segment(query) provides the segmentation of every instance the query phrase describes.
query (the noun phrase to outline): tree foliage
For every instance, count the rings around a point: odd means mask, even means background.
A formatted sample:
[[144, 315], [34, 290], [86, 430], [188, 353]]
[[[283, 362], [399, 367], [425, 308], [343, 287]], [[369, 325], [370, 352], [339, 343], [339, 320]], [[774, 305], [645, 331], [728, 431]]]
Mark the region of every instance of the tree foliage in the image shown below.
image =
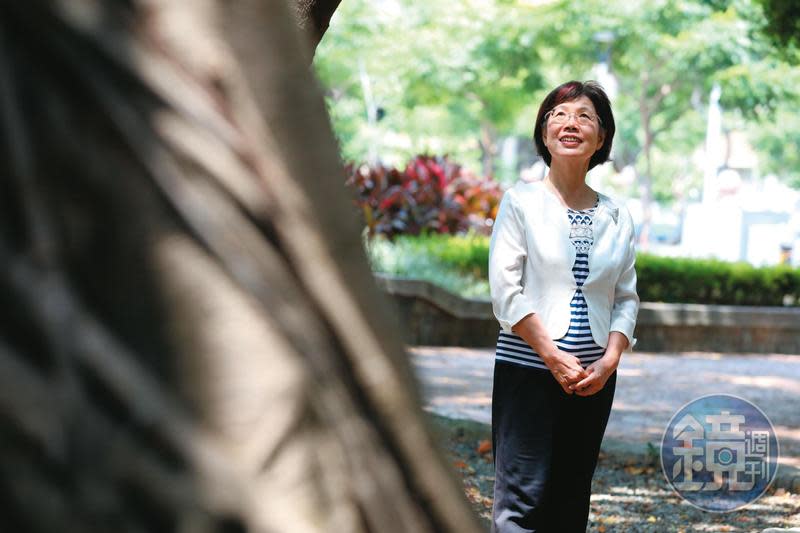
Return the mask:
[[[767, 36], [778, 15], [792, 20], [794, 3], [753, 0], [578, 0], [535, 3], [511, 0], [484, 2], [450, 2], [435, 0], [410, 7], [386, 0], [383, 11], [353, 0], [346, 8], [359, 12], [340, 28], [332, 25], [329, 45], [358, 38], [361, 45], [349, 48], [347, 60], [361, 56], [368, 65], [388, 117], [380, 125], [385, 138], [382, 154], [402, 153], [401, 160], [416, 151], [450, 152], [467, 163], [478, 160], [487, 130], [495, 136], [530, 135], [536, 106], [547, 89], [569, 79], [595, 78], [595, 64], [606, 57], [620, 88], [614, 104], [618, 128], [614, 154], [616, 170], [632, 164], [640, 176], [642, 189], [622, 192], [671, 199], [675, 180], [697, 189], [702, 172], [693, 166], [689, 155], [703, 145], [708, 95], [715, 82], [722, 87], [721, 103], [731, 124], [745, 128], [767, 168], [790, 180], [800, 172], [792, 164], [796, 146], [791, 136], [785, 151], [775, 149], [779, 139], [770, 138], [768, 122], [778, 114], [794, 116], [800, 84], [798, 66]], [[328, 88], [336, 127], [348, 158], [364, 159], [364, 143], [355, 142], [364, 130], [363, 107], [353, 63], [321, 50], [316, 63]]]
[[800, 5], [798, 2], [785, 0], [758, 0], [762, 6], [767, 19], [766, 31], [776, 39], [778, 43], [788, 48], [792, 48], [795, 53], [800, 45]]
[[528, 125], [519, 128], [521, 110], [535, 103], [534, 95], [545, 87], [539, 51], [545, 48], [535, 25], [521, 24], [522, 20], [536, 21], [531, 8], [473, 0], [455, 3], [438, 0], [409, 6], [399, 2], [385, 2], [385, 10], [372, 9], [362, 0], [342, 5], [340, 28], [335, 18], [331, 35], [322, 42], [316, 63], [321, 78], [327, 87], [332, 113], [346, 157], [361, 160], [366, 155], [364, 86], [361, 82], [364, 71], [372, 78], [374, 96], [387, 114], [381, 125], [384, 131], [408, 135], [407, 141], [390, 138], [384, 141], [385, 155], [397, 154], [395, 163], [415, 153], [428, 151], [449, 152], [475, 160], [481, 148], [481, 129], [493, 136], [500, 132], [527, 131]]

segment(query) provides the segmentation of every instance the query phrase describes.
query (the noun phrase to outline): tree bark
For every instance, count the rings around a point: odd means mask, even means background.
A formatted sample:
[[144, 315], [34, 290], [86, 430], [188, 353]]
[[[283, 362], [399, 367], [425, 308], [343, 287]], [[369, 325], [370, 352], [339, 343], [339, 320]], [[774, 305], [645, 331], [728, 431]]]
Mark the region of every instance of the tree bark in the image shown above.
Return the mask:
[[8, 511], [0, 520], [2, 531], [414, 531], [477, 531], [476, 523], [424, 420], [412, 372], [364, 257], [321, 95], [308, 69], [311, 50], [292, 21], [291, 6], [277, 0], [135, 0], [123, 3], [31, 0], [0, 5], [0, 153], [4, 166], [0, 187], [0, 435], [0, 494]]
[[647, 84], [644, 83], [640, 100], [640, 117], [643, 129], [644, 137], [642, 151], [645, 157], [645, 172], [638, 175], [642, 186], [641, 194], [642, 212], [642, 218], [641, 227], [638, 244], [640, 250], [647, 251], [649, 244], [649, 236], [652, 218], [653, 188], [653, 180], [651, 156], [654, 137], [652, 129], [652, 117], [653, 111], [647, 100]]
[[298, 17], [298, 25], [306, 31], [310, 40], [311, 49], [315, 50], [328, 28], [332, 16], [341, 2], [341, 0], [294, 0], [295, 9]]
[[484, 120], [481, 124], [479, 144], [481, 151], [482, 172], [484, 176], [494, 176], [494, 167], [495, 157], [497, 153], [497, 138], [496, 131], [492, 123]]

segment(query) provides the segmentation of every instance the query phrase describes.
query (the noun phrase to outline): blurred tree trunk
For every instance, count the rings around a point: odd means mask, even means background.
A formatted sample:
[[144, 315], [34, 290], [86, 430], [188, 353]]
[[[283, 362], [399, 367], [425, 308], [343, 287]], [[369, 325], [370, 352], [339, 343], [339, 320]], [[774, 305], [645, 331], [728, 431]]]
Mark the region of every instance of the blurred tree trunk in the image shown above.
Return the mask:
[[53, 532], [358, 531], [476, 531], [474, 518], [426, 426], [407, 359], [364, 258], [320, 92], [309, 71], [312, 49], [292, 22], [291, 7], [278, 0], [141, 0], [117, 1], [32, 0], [0, 3], [0, 299], [0, 496], [3, 502], [0, 530]]
[[491, 122], [485, 120], [481, 122], [479, 145], [481, 150], [482, 175], [488, 177], [494, 176], [494, 167], [495, 157], [498, 151], [497, 144], [497, 135], [495, 127]]
[[645, 158], [645, 172], [637, 172], [640, 189], [642, 212], [641, 228], [637, 245], [641, 251], [647, 251], [649, 247], [649, 238], [652, 222], [653, 186], [652, 151], [656, 137], [660, 132], [654, 131], [653, 118], [667, 93], [668, 94], [670, 85], [652, 77], [650, 72], [644, 71], [641, 75], [641, 91], [639, 95], [639, 115], [644, 137], [642, 147], [642, 152]]

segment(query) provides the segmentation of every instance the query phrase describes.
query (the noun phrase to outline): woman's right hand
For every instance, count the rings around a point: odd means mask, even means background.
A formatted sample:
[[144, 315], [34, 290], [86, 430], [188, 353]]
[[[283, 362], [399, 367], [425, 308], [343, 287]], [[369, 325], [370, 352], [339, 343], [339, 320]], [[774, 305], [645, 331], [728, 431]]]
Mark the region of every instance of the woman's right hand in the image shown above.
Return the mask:
[[561, 350], [554, 343], [536, 314], [532, 313], [527, 315], [513, 326], [512, 331], [521, 337], [538, 353], [564, 391], [569, 395], [575, 392], [568, 387], [572, 384], [578, 383], [589, 375], [582, 367], [578, 358]]
[[572, 394], [575, 392], [569, 388], [571, 384], [574, 384], [579, 382], [589, 375], [583, 367], [582, 367], [578, 358], [557, 348], [549, 357], [543, 359], [558, 383], [567, 394]]

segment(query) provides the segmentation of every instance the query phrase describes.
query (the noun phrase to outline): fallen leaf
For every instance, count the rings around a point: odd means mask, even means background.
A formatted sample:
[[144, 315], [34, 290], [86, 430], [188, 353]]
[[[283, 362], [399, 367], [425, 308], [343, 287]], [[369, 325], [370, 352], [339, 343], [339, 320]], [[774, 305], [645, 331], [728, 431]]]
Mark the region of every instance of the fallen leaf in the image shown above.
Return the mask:
[[647, 517], [647, 522], [651, 523], [655, 523], [657, 520], [657, 518], [655, 516], [651, 515]]
[[599, 532], [600, 533], [605, 533], [606, 529], [604, 525], [599, 525], [597, 529]]
[[477, 501], [478, 499], [482, 498], [480, 492], [477, 488], [473, 487], [468, 487], [470, 488], [465, 489], [466, 494]]
[[458, 461], [454, 461], [453, 464], [456, 468], [461, 469], [465, 469], [467, 468], [467, 464], [464, 461], [460, 460], [456, 460]]
[[491, 452], [492, 448], [492, 444], [490, 440], [486, 439], [479, 441], [479, 443], [477, 449], [477, 453], [480, 454], [485, 454]]

